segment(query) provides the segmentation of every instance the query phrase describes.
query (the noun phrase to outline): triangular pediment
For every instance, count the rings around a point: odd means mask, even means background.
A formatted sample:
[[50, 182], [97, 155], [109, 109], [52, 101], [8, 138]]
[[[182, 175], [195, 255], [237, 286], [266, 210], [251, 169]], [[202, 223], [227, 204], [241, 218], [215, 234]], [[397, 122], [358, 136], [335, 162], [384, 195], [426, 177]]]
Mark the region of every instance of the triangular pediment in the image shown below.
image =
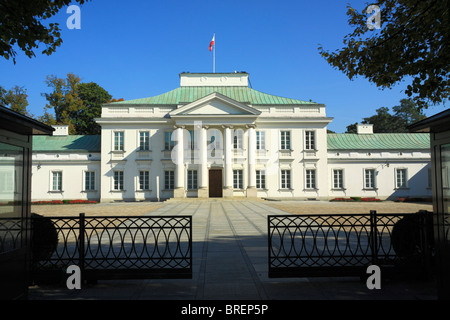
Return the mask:
[[256, 116], [260, 114], [261, 112], [249, 106], [218, 93], [214, 93], [195, 101], [170, 112], [170, 116], [215, 116], [213, 115], [222, 116], [224, 115], [229, 116], [238, 116], [247, 115]]

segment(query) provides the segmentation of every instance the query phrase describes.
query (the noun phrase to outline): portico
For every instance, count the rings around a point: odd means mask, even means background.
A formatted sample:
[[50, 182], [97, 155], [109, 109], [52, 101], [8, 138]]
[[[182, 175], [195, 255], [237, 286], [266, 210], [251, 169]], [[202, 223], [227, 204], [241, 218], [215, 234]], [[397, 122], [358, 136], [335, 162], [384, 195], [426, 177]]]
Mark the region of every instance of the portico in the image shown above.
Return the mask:
[[[190, 167], [197, 168], [199, 175], [199, 183], [197, 195], [200, 199], [210, 197], [209, 186], [214, 181], [214, 187], [221, 185], [223, 198], [233, 197], [235, 189], [243, 196], [252, 198], [257, 196], [256, 187], [256, 172], [255, 168], [256, 156], [256, 144], [255, 123], [261, 112], [255, 109], [240, 103], [218, 93], [214, 93], [199, 100], [184, 106], [169, 113], [170, 117], [175, 123], [175, 133], [173, 137], [176, 142], [172, 154], [173, 160], [176, 165], [175, 176], [176, 183], [174, 193], [174, 198], [182, 198], [187, 196], [186, 184], [185, 178], [189, 176], [185, 173]], [[211, 170], [215, 171], [219, 170], [223, 173], [210, 175]], [[235, 178], [233, 175], [233, 170], [237, 170]], [[219, 196], [216, 191], [215, 196]]]

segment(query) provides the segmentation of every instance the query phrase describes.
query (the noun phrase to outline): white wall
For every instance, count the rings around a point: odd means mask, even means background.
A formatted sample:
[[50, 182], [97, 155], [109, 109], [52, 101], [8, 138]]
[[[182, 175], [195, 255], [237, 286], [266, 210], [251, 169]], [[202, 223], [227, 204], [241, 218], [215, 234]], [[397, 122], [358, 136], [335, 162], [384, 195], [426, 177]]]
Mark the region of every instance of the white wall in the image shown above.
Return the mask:
[[[329, 193], [329, 198], [332, 199], [338, 197], [375, 197], [384, 200], [384, 199], [395, 200], [401, 197], [430, 197], [432, 193], [429, 183], [429, 178], [430, 158], [425, 157], [427, 153], [423, 153], [421, 157], [410, 157], [411, 153], [405, 155], [407, 156], [400, 156], [398, 152], [389, 154], [385, 152], [384, 157], [376, 157], [376, 153], [372, 152], [370, 157], [365, 153], [361, 153], [353, 152], [353, 158], [346, 158], [345, 152], [342, 159], [337, 159], [336, 155], [329, 155], [328, 175]], [[364, 175], [365, 169], [376, 169], [376, 189], [372, 190], [365, 189], [365, 179]], [[333, 169], [344, 169], [344, 190], [339, 190], [333, 189]], [[397, 188], [396, 183], [396, 169], [407, 169], [407, 188]]]
[[[164, 189], [164, 170], [175, 170], [175, 165], [172, 161], [170, 152], [163, 152], [164, 146], [164, 131], [173, 131], [173, 126], [167, 125], [152, 125], [146, 124], [144, 130], [150, 131], [150, 152], [139, 152], [139, 133], [144, 126], [137, 124], [132, 125], [102, 124], [102, 133], [101, 186], [102, 201], [126, 200], [130, 201], [150, 199], [173, 197], [173, 191]], [[258, 190], [258, 197], [287, 198], [305, 198], [328, 199], [326, 125], [308, 124], [298, 122], [287, 125], [282, 129], [291, 131], [291, 151], [285, 152], [280, 152], [280, 128], [274, 124], [257, 124], [256, 130], [266, 131], [266, 152], [258, 152], [256, 170], [266, 170], [266, 190]], [[244, 132], [243, 139], [243, 151], [233, 163], [232, 169], [243, 169], [243, 190], [234, 190], [233, 195], [237, 197], [245, 197], [248, 184], [249, 175], [247, 167], [248, 137], [247, 129], [242, 127]], [[138, 191], [139, 170], [150, 170], [150, 191]], [[316, 150], [309, 152], [304, 152], [305, 130], [314, 130], [316, 139]], [[305, 190], [305, 169], [316, 169], [316, 190]], [[113, 170], [124, 170], [124, 191], [113, 190]], [[124, 131], [124, 152], [113, 152], [113, 139], [115, 131]], [[291, 190], [281, 190], [281, 169], [291, 169]], [[185, 189], [187, 189], [187, 169], [197, 169], [199, 179], [200, 173], [198, 164], [190, 164], [185, 166]], [[196, 191], [187, 192], [188, 197], [196, 197]], [[156, 185], [156, 176], [159, 176], [159, 191]], [[215, 129], [224, 130], [219, 127], [210, 127]]]
[[[324, 124], [309, 125], [299, 122], [296, 124], [285, 125], [283, 128], [276, 124], [257, 125], [257, 130], [265, 130], [268, 137], [268, 151], [266, 156], [259, 159], [260, 164], [257, 169], [266, 168], [266, 191], [258, 190], [258, 197], [280, 198], [323, 199], [327, 198], [328, 194], [327, 187], [327, 157], [326, 128]], [[291, 132], [291, 152], [280, 151], [280, 130], [286, 130]], [[312, 130], [315, 132], [316, 144], [316, 150], [312, 151], [305, 151], [305, 131]], [[306, 189], [306, 180], [305, 173], [307, 169], [316, 169], [316, 189], [312, 190]], [[285, 190], [281, 189], [281, 170], [291, 170], [291, 190]]]
[[[366, 197], [376, 197], [382, 199], [395, 199], [399, 197], [431, 197], [431, 189], [428, 184], [428, 170], [430, 166], [430, 153], [425, 151], [406, 151], [402, 152], [382, 151], [377, 152], [327, 151], [325, 125], [299, 123], [292, 125], [285, 125], [283, 130], [291, 130], [291, 152], [280, 152], [280, 128], [276, 124], [265, 123], [257, 124], [256, 130], [266, 131], [266, 152], [257, 152], [256, 170], [266, 170], [266, 189], [257, 191], [258, 197], [265, 198], [308, 199], [328, 199], [353, 196]], [[103, 125], [102, 134], [102, 155], [82, 153], [34, 153], [32, 171], [32, 200], [86, 199], [106, 201], [123, 200], [131, 201], [173, 197], [173, 190], [164, 190], [164, 170], [175, 170], [175, 165], [171, 159], [171, 151], [164, 152], [164, 132], [173, 130], [173, 126], [166, 124], [136, 124], [122, 125]], [[247, 156], [248, 138], [244, 127], [244, 149], [241, 160], [233, 164], [233, 169], [243, 169], [243, 190], [234, 190], [234, 197], [245, 197], [248, 184]], [[123, 130], [125, 134], [125, 152], [112, 152], [113, 144], [113, 133], [117, 130]], [[364, 171], [368, 167], [376, 170], [376, 190], [364, 190]], [[407, 168], [408, 184], [407, 189], [397, 189], [395, 185], [396, 175], [396, 168]], [[150, 152], [139, 152], [139, 133], [143, 127], [150, 132]], [[305, 190], [305, 171], [308, 167], [316, 169], [316, 190]], [[96, 190], [85, 192], [84, 187], [84, 173], [87, 170], [96, 172]], [[113, 169], [124, 170], [124, 191], [113, 191]], [[305, 131], [314, 129], [316, 133], [316, 151], [305, 152]], [[344, 190], [333, 190], [333, 169], [344, 169]], [[139, 190], [139, 170], [150, 170], [150, 190], [144, 191]], [[63, 172], [62, 183], [62, 192], [51, 191], [52, 171], [59, 171]], [[281, 190], [281, 169], [290, 169], [292, 190]], [[200, 179], [200, 170], [197, 163], [185, 166], [185, 187], [187, 190], [187, 169], [197, 169]], [[197, 191], [189, 191], [187, 197], [197, 197]], [[159, 186], [155, 185], [159, 176]]]
[[[173, 197], [173, 191], [164, 191], [164, 168], [175, 170], [175, 166], [170, 159], [170, 152], [161, 152], [164, 148], [164, 134], [165, 128], [169, 130], [174, 130], [167, 126], [155, 125], [103, 125], [102, 127], [102, 148], [101, 171], [101, 200], [106, 202], [117, 200], [124, 200], [128, 201], [156, 199], [158, 187], [159, 189], [159, 198], [168, 198]], [[150, 131], [150, 152], [145, 152], [139, 151], [139, 131]], [[124, 191], [113, 191], [113, 177], [115, 169], [124, 171]], [[146, 191], [139, 191], [139, 170], [150, 171], [150, 190]], [[114, 131], [124, 131], [124, 152], [113, 151]], [[156, 185], [156, 176], [159, 176], [159, 186]]]
[[[31, 178], [32, 184], [32, 201], [47, 200], [74, 200], [78, 199], [89, 200], [100, 200], [100, 154], [93, 154], [75, 153], [33, 153], [32, 160], [32, 174]], [[52, 191], [52, 171], [58, 171], [62, 172], [62, 191]], [[95, 190], [91, 191], [85, 191], [85, 171], [95, 171]]]

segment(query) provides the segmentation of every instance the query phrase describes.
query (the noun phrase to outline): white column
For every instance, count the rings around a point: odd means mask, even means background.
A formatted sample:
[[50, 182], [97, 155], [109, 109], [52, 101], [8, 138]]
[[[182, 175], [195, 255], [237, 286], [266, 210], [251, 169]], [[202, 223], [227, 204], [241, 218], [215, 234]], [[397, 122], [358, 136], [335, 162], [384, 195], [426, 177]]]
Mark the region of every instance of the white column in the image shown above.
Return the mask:
[[224, 148], [224, 155], [225, 161], [224, 165], [225, 177], [225, 182], [223, 196], [226, 197], [233, 197], [233, 183], [232, 160], [232, 145], [231, 126], [224, 126], [225, 128], [224, 141], [225, 139]]
[[177, 143], [175, 147], [176, 149], [176, 159], [175, 163], [176, 167], [175, 172], [175, 181], [174, 198], [185, 198], [184, 179], [185, 174], [184, 171], [184, 159], [183, 128], [185, 127], [180, 126], [176, 126], [175, 132], [175, 136]]
[[248, 165], [248, 180], [247, 193], [247, 197], [257, 197], [256, 182], [256, 171], [255, 167], [256, 161], [256, 134], [254, 125], [248, 125], [248, 155], [247, 159]]
[[208, 162], [207, 153], [207, 127], [201, 126], [197, 129], [199, 133], [198, 137], [199, 141], [198, 143], [199, 149], [200, 185], [198, 191], [198, 198], [205, 198], [209, 197], [208, 180], [208, 165], [207, 160]]

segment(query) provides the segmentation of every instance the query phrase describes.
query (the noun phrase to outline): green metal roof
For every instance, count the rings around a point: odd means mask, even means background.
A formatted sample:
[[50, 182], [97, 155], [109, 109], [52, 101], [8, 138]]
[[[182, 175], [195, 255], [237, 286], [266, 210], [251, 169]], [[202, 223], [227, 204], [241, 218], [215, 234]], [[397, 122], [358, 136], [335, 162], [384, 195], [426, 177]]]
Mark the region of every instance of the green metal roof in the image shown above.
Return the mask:
[[239, 102], [244, 103], [249, 103], [253, 105], [264, 105], [309, 104], [315, 104], [314, 102], [310, 102], [271, 95], [253, 89], [248, 87], [240, 86], [184, 86], [175, 89], [163, 94], [152, 97], [110, 103], [111, 105], [124, 104], [145, 104], [168, 105], [175, 105], [185, 103], [190, 103], [211, 94], [215, 92], [219, 93]]
[[33, 151], [46, 152], [44, 151], [51, 152], [101, 152], [101, 135], [68, 135], [66, 136], [33, 136]]
[[430, 150], [430, 138], [429, 134], [423, 133], [392, 133], [358, 134], [335, 134], [329, 133], [327, 137], [328, 150], [354, 150], [358, 149], [369, 150], [390, 150], [425, 149]]

